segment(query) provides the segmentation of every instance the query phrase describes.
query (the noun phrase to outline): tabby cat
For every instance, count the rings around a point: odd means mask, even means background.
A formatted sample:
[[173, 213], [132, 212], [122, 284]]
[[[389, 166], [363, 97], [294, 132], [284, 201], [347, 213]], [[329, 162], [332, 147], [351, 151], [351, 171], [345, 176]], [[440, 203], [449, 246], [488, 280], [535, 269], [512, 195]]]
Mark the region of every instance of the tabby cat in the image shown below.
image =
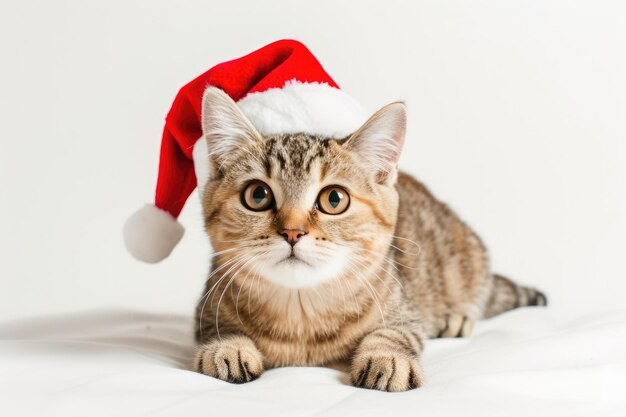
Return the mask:
[[391, 103], [374, 114], [358, 131], [346, 138], [326, 138], [302, 134], [262, 137], [228, 96], [219, 89], [210, 87], [204, 95], [202, 121], [212, 166], [210, 178], [202, 194], [205, 227], [215, 252], [204, 295], [197, 306], [196, 337], [199, 345], [193, 365], [197, 371], [233, 383], [253, 381], [267, 368], [294, 365], [320, 365], [349, 360], [352, 385], [386, 391], [403, 391], [422, 386], [424, 378], [419, 360], [426, 338], [467, 336], [471, 331], [473, 320], [490, 317], [520, 306], [546, 305], [546, 297], [535, 289], [524, 287], [491, 272], [485, 247], [478, 236], [419, 182], [396, 169], [405, 136], [406, 112], [404, 103]]

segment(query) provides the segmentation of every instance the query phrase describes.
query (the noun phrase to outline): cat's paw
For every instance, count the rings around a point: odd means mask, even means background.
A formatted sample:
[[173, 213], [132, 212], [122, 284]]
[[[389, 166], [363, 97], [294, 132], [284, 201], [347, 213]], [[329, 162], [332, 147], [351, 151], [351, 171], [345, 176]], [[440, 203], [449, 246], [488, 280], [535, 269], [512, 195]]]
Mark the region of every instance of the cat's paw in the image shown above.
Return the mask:
[[198, 348], [194, 362], [194, 367], [196, 371], [231, 383], [244, 383], [257, 379], [262, 373], [264, 369], [263, 362], [263, 356], [251, 339], [245, 336], [229, 336], [221, 339], [214, 340]]
[[404, 391], [417, 388], [423, 385], [423, 380], [421, 368], [419, 361], [416, 357], [400, 351], [370, 351], [357, 353], [353, 359], [351, 365], [350, 376], [353, 385], [357, 387], [393, 392]]
[[473, 327], [473, 320], [466, 316], [458, 314], [451, 314], [446, 317], [445, 322], [445, 326], [439, 333], [438, 337], [442, 338], [461, 337], [467, 337], [471, 334]]

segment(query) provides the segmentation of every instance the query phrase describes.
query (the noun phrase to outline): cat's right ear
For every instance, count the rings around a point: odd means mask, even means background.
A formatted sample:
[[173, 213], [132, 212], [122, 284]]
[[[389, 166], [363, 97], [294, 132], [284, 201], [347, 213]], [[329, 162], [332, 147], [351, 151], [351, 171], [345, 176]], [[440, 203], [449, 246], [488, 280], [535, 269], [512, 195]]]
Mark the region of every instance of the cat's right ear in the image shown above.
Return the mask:
[[256, 141], [261, 140], [261, 136], [233, 100], [219, 88], [209, 86], [205, 91], [202, 103], [202, 130], [213, 172], [215, 174], [230, 162], [237, 150], [244, 148]]
[[394, 184], [397, 177], [397, 165], [404, 142], [406, 129], [406, 105], [400, 101], [385, 106], [368, 119], [362, 127], [350, 136], [344, 144], [345, 148], [357, 154], [368, 171], [373, 173], [378, 183]]

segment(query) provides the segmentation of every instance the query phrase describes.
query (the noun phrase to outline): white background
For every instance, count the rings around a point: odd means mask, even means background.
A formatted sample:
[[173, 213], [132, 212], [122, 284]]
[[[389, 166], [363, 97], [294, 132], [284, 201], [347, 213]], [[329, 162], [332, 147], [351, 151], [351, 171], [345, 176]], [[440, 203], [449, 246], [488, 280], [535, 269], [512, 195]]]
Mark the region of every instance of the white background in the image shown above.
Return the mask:
[[241, 56], [269, 42], [288, 36], [305, 42], [339, 84], [372, 112], [389, 101], [406, 100], [410, 110], [410, 128], [401, 166], [425, 182], [437, 196], [447, 202], [482, 236], [490, 248], [495, 270], [545, 290], [558, 316], [565, 319], [569, 312], [604, 312], [623, 308], [626, 274], [626, 41], [625, 8], [620, 1], [489, 0], [477, 1], [326, 1], [210, 2], [205, 0], [181, 2], [77, 1], [1, 2], [0, 15], [0, 320], [113, 306], [166, 313], [191, 313], [202, 289], [210, 248], [202, 232], [198, 199], [192, 195], [180, 219], [188, 231], [170, 258], [158, 265], [139, 264], [124, 251], [120, 229], [128, 214], [153, 197], [163, 119], [179, 87], [219, 62]]

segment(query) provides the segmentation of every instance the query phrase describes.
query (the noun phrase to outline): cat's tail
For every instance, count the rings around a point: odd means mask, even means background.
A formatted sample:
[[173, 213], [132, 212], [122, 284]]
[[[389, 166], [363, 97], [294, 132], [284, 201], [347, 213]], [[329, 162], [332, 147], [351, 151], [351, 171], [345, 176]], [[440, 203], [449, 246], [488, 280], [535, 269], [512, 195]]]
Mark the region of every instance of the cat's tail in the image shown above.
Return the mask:
[[521, 286], [517, 284], [505, 277], [494, 273], [492, 277], [493, 283], [491, 293], [485, 307], [484, 316], [486, 318], [494, 316], [515, 308], [526, 306], [547, 306], [547, 298], [543, 293], [536, 289], [528, 287]]

